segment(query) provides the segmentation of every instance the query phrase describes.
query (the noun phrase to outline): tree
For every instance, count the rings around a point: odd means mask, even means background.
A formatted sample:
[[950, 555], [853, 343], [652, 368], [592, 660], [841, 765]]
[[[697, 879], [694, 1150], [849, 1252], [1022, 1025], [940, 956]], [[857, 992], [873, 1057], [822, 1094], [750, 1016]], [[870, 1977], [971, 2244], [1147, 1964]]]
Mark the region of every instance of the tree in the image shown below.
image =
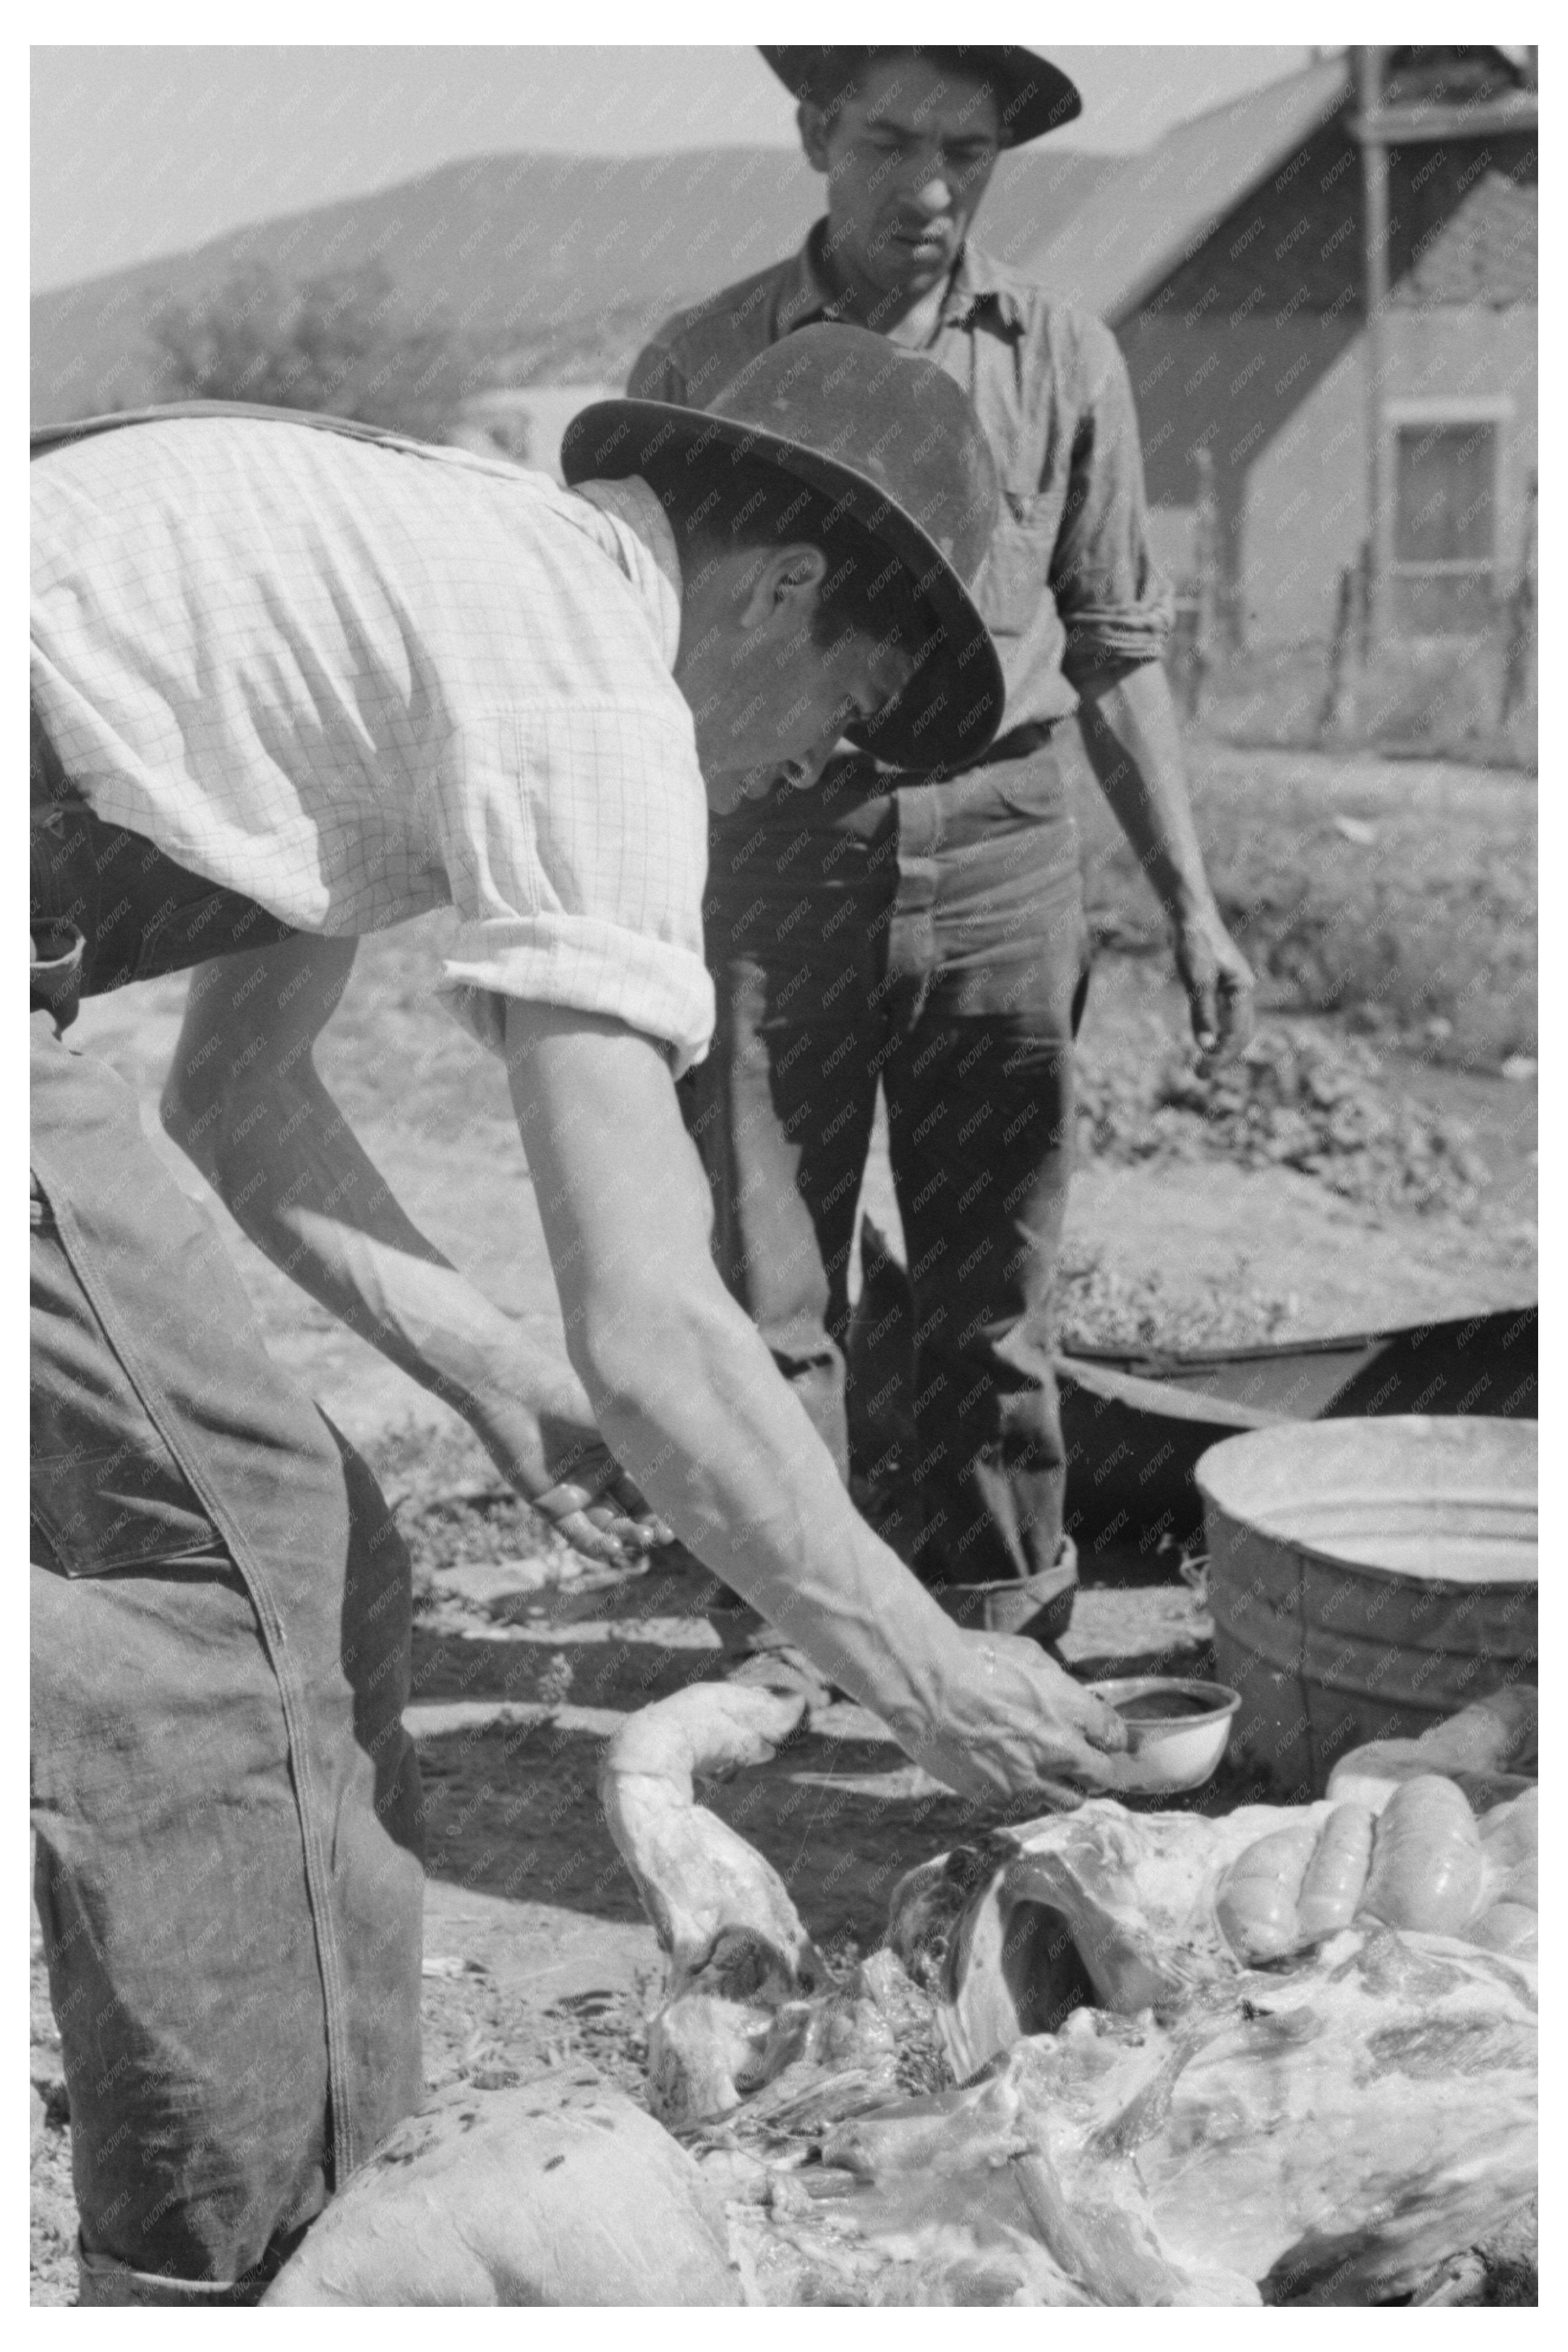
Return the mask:
[[413, 316], [384, 265], [377, 261], [358, 269], [324, 273], [290, 285], [257, 264], [236, 273], [213, 291], [164, 305], [150, 329], [173, 397], [258, 402], [347, 416], [433, 440], [443, 438], [474, 378], [471, 356], [443, 314], [426, 320]]

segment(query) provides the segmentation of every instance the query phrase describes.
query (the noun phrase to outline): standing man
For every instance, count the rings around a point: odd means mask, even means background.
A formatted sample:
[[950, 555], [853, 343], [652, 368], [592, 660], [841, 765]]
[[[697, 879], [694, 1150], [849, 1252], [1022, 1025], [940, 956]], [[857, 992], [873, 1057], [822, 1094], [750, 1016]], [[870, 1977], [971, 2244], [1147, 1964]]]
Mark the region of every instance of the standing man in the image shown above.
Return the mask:
[[912, 762], [846, 752], [805, 803], [781, 778], [760, 803], [715, 818], [703, 925], [719, 1000], [716, 1049], [693, 1080], [689, 1115], [714, 1190], [721, 1266], [847, 1475], [843, 1356], [848, 1253], [880, 1077], [914, 1298], [915, 1549], [922, 1578], [959, 1622], [1048, 1636], [1063, 1624], [1077, 1570], [1062, 1523], [1066, 1466], [1048, 1348], [1047, 1297], [1063, 1221], [1073, 1140], [1072, 1053], [1089, 968], [1077, 844], [1058, 732], [1075, 714], [1095, 773], [1165, 910], [1199, 1047], [1221, 1056], [1248, 1034], [1251, 974], [1219, 919], [1191, 821], [1173, 705], [1160, 660], [1173, 606], [1148, 550], [1137, 425], [1125, 366], [1108, 330], [984, 255], [968, 234], [1000, 151], [1043, 135], [1081, 111], [1076, 89], [1028, 49], [771, 48], [762, 54], [794, 93], [805, 155], [826, 180], [827, 209], [795, 256], [670, 320], [636, 362], [631, 391], [704, 405], [761, 350], [824, 320], [851, 320], [940, 365], [969, 395], [989, 440], [1002, 485], [1003, 512], [976, 596], [1002, 661], [1006, 697], [995, 740], [950, 765], [923, 747]]
[[[995, 479], [972, 411], [940, 370], [890, 366], [878, 339], [837, 326], [763, 358], [712, 415], [611, 401], [577, 419], [564, 456], [574, 491], [501, 465], [288, 412], [167, 411], [62, 428], [33, 465], [33, 1695], [37, 1892], [70, 2098], [84, 2303], [249, 2303], [331, 2192], [419, 2096], [420, 1791], [401, 1716], [408, 1687], [409, 1562], [369, 1473], [268, 1357], [217, 1234], [144, 1142], [132, 1094], [68, 1034], [79, 996], [200, 962], [163, 1102], [164, 1122], [251, 1236], [298, 1281], [463, 1412], [524, 1494], [555, 1493], [569, 1528], [594, 1423], [673, 1528], [952, 1787], [984, 1797], [1107, 1784], [1121, 1722], [1027, 1645], [961, 1635], [854, 1513], [822, 1446], [712, 1266], [709, 1193], [678, 1111], [674, 1078], [706, 1048], [713, 1015], [699, 929], [707, 820], [756, 768], [814, 779], [847, 727], [900, 750], [931, 738], [952, 757], [994, 725], [995, 659], [968, 593], [994, 518]], [[573, 1371], [542, 1363], [406, 1218], [323, 1088], [311, 1050], [348, 978], [358, 937], [450, 900], [461, 921], [444, 981], [458, 1013], [503, 1056], [563, 1306]]]

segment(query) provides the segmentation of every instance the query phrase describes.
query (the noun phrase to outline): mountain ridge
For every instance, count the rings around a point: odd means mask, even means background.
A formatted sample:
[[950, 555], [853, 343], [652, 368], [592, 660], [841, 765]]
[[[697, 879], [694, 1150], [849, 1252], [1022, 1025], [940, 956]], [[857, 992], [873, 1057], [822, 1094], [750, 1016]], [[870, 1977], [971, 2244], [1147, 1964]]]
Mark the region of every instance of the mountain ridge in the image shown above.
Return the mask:
[[[820, 181], [795, 150], [718, 145], [629, 158], [519, 152], [467, 157], [383, 189], [247, 225], [186, 250], [36, 294], [31, 304], [33, 423], [43, 424], [163, 396], [167, 389], [147, 331], [164, 303], [193, 301], [248, 265], [261, 265], [286, 282], [381, 261], [415, 314], [443, 307], [479, 355], [510, 381], [555, 382], [574, 372], [616, 379], [652, 325], [675, 309], [789, 252], [820, 208]], [[1015, 260], [1043, 242], [1093, 191], [1115, 160], [1072, 149], [1003, 157], [981, 218], [981, 241]]]

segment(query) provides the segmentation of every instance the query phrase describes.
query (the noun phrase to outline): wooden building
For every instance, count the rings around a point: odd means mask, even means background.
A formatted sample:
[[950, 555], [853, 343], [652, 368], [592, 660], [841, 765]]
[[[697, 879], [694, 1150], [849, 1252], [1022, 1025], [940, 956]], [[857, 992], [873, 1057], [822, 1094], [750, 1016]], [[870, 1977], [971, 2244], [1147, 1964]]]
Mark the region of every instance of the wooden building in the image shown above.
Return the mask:
[[1537, 162], [1535, 51], [1432, 47], [1349, 51], [1185, 124], [1120, 170], [1054, 237], [1009, 257], [1052, 292], [1095, 310], [1116, 329], [1137, 394], [1158, 550], [1176, 576], [1190, 579], [1205, 517], [1215, 544], [1219, 608], [1233, 644], [1283, 646], [1328, 637], [1347, 568], [1363, 582], [1370, 633], [1406, 638], [1468, 637], [1484, 631], [1514, 583], [1532, 523], [1537, 426]]

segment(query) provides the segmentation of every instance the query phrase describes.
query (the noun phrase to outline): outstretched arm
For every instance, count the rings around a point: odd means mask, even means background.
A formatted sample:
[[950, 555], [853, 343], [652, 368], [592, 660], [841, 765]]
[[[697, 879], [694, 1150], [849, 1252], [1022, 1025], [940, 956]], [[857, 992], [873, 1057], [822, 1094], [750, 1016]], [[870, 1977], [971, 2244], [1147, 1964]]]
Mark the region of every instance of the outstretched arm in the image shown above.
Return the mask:
[[1114, 1775], [1105, 1750], [1122, 1745], [1121, 1720], [1026, 1642], [962, 1633], [854, 1510], [826, 1452], [749, 1320], [723, 1286], [710, 1255], [710, 1195], [659, 1046], [615, 1021], [515, 1000], [506, 1009], [510, 1087], [564, 1312], [568, 1347], [606, 1436], [657, 1507], [696, 1555], [795, 1638], [826, 1674], [877, 1711], [908, 1751], [954, 1789], [976, 1794], [1068, 1798], [1067, 1780], [1103, 1787]]
[[296, 1282], [469, 1422], [505, 1476], [583, 1550], [614, 1559], [648, 1538], [631, 1516], [640, 1506], [600, 1442], [586, 1396], [569, 1366], [534, 1342], [478, 1291], [412, 1223], [338, 1108], [315, 1067], [312, 1047], [347, 985], [355, 942], [298, 937], [276, 946], [211, 963], [194, 975], [182, 1032], [163, 1097], [163, 1121], [253, 1241]]

